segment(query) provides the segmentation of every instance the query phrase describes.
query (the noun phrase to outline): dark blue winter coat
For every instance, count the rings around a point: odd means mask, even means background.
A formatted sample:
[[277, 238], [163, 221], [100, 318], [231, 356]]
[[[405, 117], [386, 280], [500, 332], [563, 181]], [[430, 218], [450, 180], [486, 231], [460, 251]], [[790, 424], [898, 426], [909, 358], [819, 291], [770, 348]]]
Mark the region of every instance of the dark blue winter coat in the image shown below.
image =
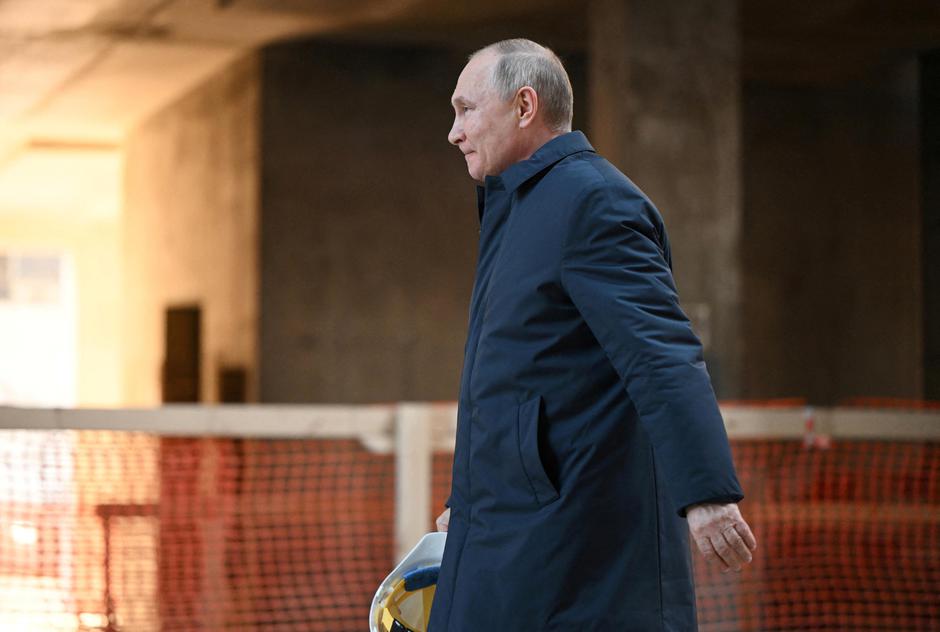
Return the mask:
[[689, 631], [697, 628], [685, 509], [693, 503], [739, 501], [743, 496], [734, 471], [725, 430], [702, 355], [701, 346], [680, 307], [671, 271], [670, 250], [662, 218], [648, 198], [625, 176], [595, 152], [581, 132], [571, 132], [549, 141], [528, 160], [515, 164], [477, 189], [481, 226], [478, 263], [460, 391], [448, 538], [430, 621], [429, 632], [616, 632]]

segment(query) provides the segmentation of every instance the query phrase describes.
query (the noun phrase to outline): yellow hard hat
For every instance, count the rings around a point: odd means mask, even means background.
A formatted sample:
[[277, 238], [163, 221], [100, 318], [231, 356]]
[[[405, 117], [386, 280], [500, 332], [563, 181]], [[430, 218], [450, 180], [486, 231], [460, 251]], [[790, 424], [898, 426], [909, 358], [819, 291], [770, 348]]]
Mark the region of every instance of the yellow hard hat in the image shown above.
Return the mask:
[[426, 632], [446, 538], [446, 533], [429, 533], [412, 549], [381, 584], [374, 597], [370, 614], [370, 632]]

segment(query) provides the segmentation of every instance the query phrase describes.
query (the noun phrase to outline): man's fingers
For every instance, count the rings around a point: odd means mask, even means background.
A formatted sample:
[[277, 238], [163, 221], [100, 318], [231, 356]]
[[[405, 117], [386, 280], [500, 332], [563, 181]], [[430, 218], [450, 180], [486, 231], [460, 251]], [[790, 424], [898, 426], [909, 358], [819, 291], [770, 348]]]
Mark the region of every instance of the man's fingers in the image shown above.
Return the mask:
[[447, 532], [449, 526], [450, 508], [448, 508], [438, 516], [436, 520], [436, 527], [439, 532]]
[[736, 504], [715, 505], [702, 504], [692, 506], [687, 513], [691, 535], [708, 562], [720, 563], [722, 572], [738, 571], [753, 560], [752, 551], [756, 550], [756, 539], [747, 524], [742, 517]]
[[745, 522], [736, 522], [734, 526], [737, 533], [744, 541], [748, 548], [752, 551], [756, 550], [757, 546], [756, 538], [755, 537], [750, 529], [749, 525]]
[[696, 540], [696, 543], [700, 551], [707, 563], [712, 564], [718, 564], [726, 568], [726, 566], [712, 544], [709, 538], [705, 537]]
[[750, 551], [744, 541], [733, 526], [729, 526], [722, 531], [722, 536], [738, 559], [739, 567], [735, 570], [740, 570], [740, 567], [752, 561], [752, 556]]
[[720, 533], [711, 537], [710, 540], [717, 554], [726, 567], [723, 572], [730, 570], [740, 570], [741, 562]]

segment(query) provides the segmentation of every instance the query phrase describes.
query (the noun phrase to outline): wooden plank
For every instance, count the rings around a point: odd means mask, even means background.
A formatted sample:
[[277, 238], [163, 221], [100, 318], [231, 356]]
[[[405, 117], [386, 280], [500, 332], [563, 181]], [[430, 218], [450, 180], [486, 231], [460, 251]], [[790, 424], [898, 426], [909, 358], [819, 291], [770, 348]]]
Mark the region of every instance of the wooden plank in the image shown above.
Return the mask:
[[431, 524], [430, 512], [432, 477], [432, 437], [430, 420], [427, 406], [422, 404], [401, 404], [398, 408], [396, 424], [396, 444], [395, 448], [396, 462], [396, 564], [408, 553], [428, 530]]
[[[393, 449], [395, 412], [399, 407], [408, 407], [411, 415], [424, 416], [431, 429], [433, 450], [452, 451], [456, 428], [457, 406], [451, 402], [375, 405], [171, 405], [148, 409], [47, 409], [0, 407], [0, 429], [37, 429], [115, 430], [145, 432], [174, 436], [224, 436], [270, 438], [357, 438], [373, 451], [389, 452]], [[721, 408], [728, 434], [731, 439], [802, 439], [805, 434], [807, 415], [813, 415], [815, 432], [837, 439], [919, 441], [940, 441], [940, 412], [843, 408], [799, 408], [777, 409], [734, 405]]]

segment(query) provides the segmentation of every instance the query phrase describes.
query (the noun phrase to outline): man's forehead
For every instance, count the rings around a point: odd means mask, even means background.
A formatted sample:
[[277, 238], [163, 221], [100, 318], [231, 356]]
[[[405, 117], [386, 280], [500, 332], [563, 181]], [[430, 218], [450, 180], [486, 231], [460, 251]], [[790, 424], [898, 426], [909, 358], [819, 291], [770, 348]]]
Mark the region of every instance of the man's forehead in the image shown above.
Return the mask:
[[472, 58], [466, 65], [458, 78], [457, 85], [451, 99], [453, 104], [471, 102], [478, 99], [486, 88], [486, 80], [491, 69], [492, 53], [484, 52]]
[[461, 74], [462, 79], [464, 77], [478, 79], [483, 77], [490, 72], [491, 66], [495, 60], [494, 54], [488, 51], [484, 51], [471, 58], [465, 66]]

